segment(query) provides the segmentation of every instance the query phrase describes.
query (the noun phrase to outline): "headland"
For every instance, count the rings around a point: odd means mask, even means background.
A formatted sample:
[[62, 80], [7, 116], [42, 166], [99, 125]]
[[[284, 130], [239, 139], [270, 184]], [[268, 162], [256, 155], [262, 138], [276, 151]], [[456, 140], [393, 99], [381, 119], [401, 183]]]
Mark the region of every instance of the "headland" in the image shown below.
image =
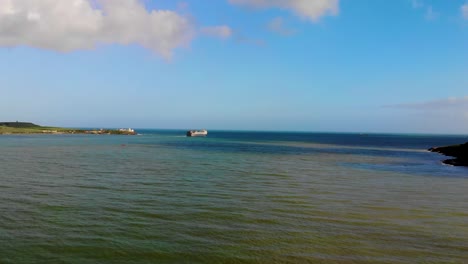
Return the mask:
[[440, 153], [446, 156], [454, 157], [454, 159], [448, 159], [443, 161], [443, 163], [450, 165], [457, 166], [468, 166], [468, 141], [467, 143], [456, 145], [442, 147], [438, 147], [430, 148], [429, 151], [434, 152]]
[[28, 122], [0, 122], [0, 135], [17, 134], [85, 134], [108, 135], [136, 135], [136, 132], [132, 129], [90, 129], [92, 130], [82, 129], [66, 128], [43, 126], [38, 125]]

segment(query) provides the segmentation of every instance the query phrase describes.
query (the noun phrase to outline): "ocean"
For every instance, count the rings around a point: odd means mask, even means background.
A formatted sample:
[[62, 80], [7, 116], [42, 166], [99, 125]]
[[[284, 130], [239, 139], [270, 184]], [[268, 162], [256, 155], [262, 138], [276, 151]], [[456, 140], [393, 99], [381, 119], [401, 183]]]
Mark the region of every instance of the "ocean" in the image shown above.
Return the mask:
[[464, 143], [468, 141], [468, 136], [265, 132], [210, 131], [207, 138], [187, 138], [182, 130], [137, 130], [141, 136], [79, 135], [0, 135], [0, 263], [300, 263], [468, 263], [468, 168], [443, 165], [444, 156], [426, 151], [430, 147]]

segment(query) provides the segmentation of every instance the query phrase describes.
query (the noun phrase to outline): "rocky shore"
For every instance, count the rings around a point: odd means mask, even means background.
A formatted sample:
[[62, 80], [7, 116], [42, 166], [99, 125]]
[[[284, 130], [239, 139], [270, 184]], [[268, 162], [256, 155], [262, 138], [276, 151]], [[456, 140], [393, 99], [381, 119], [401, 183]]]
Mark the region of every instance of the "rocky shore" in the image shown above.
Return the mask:
[[454, 159], [448, 159], [443, 161], [443, 163], [450, 165], [457, 166], [468, 166], [468, 142], [463, 144], [450, 146], [442, 147], [438, 147], [430, 148], [429, 151], [434, 152], [436, 152], [442, 154], [446, 156], [454, 157]]

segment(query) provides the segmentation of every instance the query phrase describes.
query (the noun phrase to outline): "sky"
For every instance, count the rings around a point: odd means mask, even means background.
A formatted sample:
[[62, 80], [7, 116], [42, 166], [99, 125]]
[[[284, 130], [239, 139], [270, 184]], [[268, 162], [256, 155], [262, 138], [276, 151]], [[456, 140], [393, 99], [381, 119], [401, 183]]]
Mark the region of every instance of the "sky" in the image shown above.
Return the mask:
[[0, 121], [28, 121], [43, 125], [71, 127], [131, 127], [135, 128], [251, 130], [391, 133], [468, 134], [468, 0], [183, 0], [0, 0]]

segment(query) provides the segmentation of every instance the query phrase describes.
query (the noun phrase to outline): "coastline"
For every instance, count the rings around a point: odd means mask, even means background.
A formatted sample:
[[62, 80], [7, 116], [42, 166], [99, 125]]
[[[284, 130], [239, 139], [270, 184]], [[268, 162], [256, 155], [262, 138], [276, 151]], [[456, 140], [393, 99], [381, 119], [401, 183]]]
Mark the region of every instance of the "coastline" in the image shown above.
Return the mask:
[[0, 123], [0, 135], [13, 135], [36, 134], [63, 135], [64, 134], [83, 134], [106, 135], [136, 135], [137, 133], [132, 129], [90, 129], [92, 130], [82, 129], [66, 128], [41, 126], [30, 123], [10, 122], [6, 123]]
[[429, 151], [439, 153], [446, 156], [453, 157], [455, 158], [451, 159], [447, 159], [443, 161], [441, 161], [445, 164], [455, 166], [468, 166], [468, 142], [467, 142], [463, 144], [441, 147], [436, 147], [428, 149]]

